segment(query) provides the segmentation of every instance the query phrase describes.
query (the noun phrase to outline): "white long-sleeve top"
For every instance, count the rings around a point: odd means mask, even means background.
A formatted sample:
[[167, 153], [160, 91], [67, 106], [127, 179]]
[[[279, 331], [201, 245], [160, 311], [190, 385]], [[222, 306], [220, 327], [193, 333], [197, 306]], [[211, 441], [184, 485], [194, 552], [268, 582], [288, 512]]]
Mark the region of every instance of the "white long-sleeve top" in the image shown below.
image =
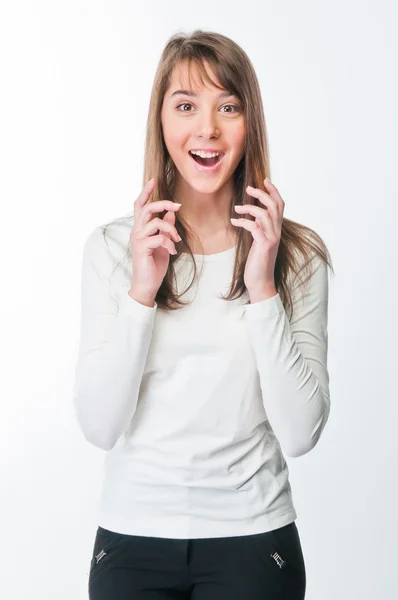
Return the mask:
[[[250, 305], [248, 292], [237, 300], [225, 301], [219, 295], [227, 293], [231, 280], [236, 247], [213, 255], [195, 255], [199, 272], [198, 280], [182, 298], [191, 304], [172, 312], [145, 306], [128, 295], [133, 275], [130, 258], [125, 256], [134, 219], [116, 219], [109, 227], [105, 239], [102, 226], [96, 227], [87, 238], [83, 251], [81, 283], [81, 324], [79, 352], [75, 370], [74, 407], [80, 428], [88, 441], [105, 451], [103, 487], [97, 514], [98, 524], [107, 529], [121, 533], [182, 539], [247, 535], [275, 529], [291, 523], [297, 516], [292, 498], [288, 467], [283, 456], [297, 457], [310, 451], [317, 443], [328, 418], [330, 407], [327, 354], [328, 266], [316, 256], [312, 260], [314, 271], [303, 292], [292, 279], [294, 310], [290, 323], [279, 295]], [[192, 258], [183, 253], [175, 262], [177, 290], [182, 291], [191, 280]]]

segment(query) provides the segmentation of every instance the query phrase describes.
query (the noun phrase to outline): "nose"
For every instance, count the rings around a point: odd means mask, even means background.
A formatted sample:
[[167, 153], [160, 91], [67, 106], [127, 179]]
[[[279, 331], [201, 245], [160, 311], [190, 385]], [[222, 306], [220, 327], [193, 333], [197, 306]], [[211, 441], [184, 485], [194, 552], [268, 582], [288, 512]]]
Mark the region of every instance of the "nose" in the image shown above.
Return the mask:
[[220, 133], [220, 129], [218, 124], [217, 119], [213, 111], [210, 109], [208, 110], [203, 110], [198, 119], [197, 124], [197, 136], [201, 138], [211, 139], [219, 137]]

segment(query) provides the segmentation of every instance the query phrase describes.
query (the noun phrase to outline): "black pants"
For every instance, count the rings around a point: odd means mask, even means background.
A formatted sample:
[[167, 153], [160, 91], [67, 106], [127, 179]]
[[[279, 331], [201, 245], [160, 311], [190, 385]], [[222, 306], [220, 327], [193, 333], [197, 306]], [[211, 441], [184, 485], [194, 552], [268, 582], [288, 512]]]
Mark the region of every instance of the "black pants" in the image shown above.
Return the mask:
[[98, 527], [91, 561], [88, 587], [90, 600], [303, 600], [305, 596], [306, 572], [297, 525], [293, 522], [286, 526], [269, 532], [245, 536], [191, 539], [176, 539], [120, 534]]

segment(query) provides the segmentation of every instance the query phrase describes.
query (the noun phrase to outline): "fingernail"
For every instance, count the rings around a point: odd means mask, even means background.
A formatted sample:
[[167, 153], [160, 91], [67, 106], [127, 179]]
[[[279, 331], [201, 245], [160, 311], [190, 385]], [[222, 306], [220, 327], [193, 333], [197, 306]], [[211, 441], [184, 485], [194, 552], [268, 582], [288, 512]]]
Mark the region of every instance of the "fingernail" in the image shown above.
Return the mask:
[[154, 178], [151, 178], [147, 184], [148, 187], [154, 180]]
[[179, 203], [173, 203], [177, 206], [181, 206], [183, 204]]

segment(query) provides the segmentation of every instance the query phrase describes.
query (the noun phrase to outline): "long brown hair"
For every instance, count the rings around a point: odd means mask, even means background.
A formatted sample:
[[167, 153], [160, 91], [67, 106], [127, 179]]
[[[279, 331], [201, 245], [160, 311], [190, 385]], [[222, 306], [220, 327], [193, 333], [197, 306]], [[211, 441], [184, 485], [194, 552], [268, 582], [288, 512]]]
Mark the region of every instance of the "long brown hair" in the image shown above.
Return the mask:
[[[153, 82], [147, 123], [143, 180], [142, 188], [154, 176], [158, 182], [148, 202], [173, 198], [176, 168], [169, 155], [163, 139], [161, 120], [162, 104], [175, 66], [187, 60], [189, 69], [193, 63], [198, 68], [202, 84], [209, 83], [221, 89], [229, 90], [238, 97], [243, 109], [245, 121], [245, 144], [243, 157], [234, 173], [234, 194], [231, 200], [229, 217], [235, 217], [234, 204], [250, 203], [263, 208], [262, 202], [246, 193], [247, 185], [264, 190], [263, 180], [267, 177], [271, 180], [267, 133], [259, 84], [252, 63], [241, 47], [229, 38], [219, 33], [196, 30], [189, 34], [181, 33], [173, 34], [164, 47]], [[318, 256], [333, 270], [330, 255], [323, 240], [314, 230], [284, 217], [274, 276], [276, 288], [286, 309], [292, 311], [292, 297], [288, 278], [292, 272], [297, 275], [302, 271], [307, 273], [306, 282], [311, 275], [310, 267], [313, 256]], [[155, 300], [159, 308], [174, 310], [186, 304], [179, 296], [190, 288], [196, 277], [196, 265], [193, 257], [194, 274], [189, 286], [178, 296], [173, 287], [174, 276], [174, 263], [178, 258], [183, 248], [192, 256], [187, 237], [197, 237], [177, 211], [175, 217], [175, 226], [182, 240], [176, 255], [171, 255], [168, 270], [158, 291]], [[251, 232], [243, 228], [237, 228], [237, 247], [231, 287], [227, 296], [220, 296], [227, 301], [241, 297], [246, 289], [244, 282], [244, 268], [253, 240]], [[162, 218], [165, 212], [153, 214]], [[214, 81], [205, 65], [209, 65]], [[130, 244], [126, 256], [131, 256]], [[251, 214], [244, 217], [250, 219]]]

